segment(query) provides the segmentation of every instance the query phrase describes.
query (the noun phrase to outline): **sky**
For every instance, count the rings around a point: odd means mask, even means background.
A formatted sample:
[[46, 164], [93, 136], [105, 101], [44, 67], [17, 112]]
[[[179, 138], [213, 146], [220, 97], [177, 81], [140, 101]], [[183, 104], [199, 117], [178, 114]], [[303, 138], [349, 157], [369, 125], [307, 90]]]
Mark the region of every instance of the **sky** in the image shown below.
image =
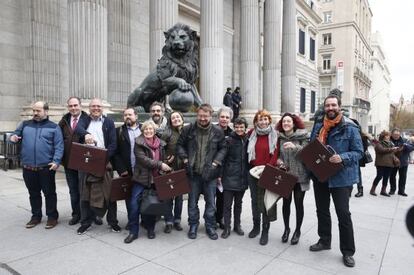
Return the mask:
[[414, 12], [414, 1], [410, 0], [368, 0], [373, 14], [372, 23], [372, 32], [379, 31], [382, 37], [383, 47], [391, 74], [392, 81], [391, 84], [391, 100], [397, 102], [402, 93], [405, 99], [410, 99], [414, 93], [414, 34], [413, 26]]

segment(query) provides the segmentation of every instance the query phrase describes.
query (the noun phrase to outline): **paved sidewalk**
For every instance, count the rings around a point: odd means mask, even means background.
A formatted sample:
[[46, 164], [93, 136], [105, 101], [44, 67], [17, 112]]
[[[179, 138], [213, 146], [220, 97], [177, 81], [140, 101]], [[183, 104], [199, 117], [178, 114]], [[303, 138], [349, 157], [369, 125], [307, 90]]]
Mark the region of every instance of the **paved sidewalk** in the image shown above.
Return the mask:
[[[82, 236], [76, 234], [77, 226], [68, 226], [71, 211], [68, 190], [62, 173], [58, 174], [57, 187], [60, 218], [58, 226], [51, 230], [44, 230], [45, 217], [42, 224], [32, 229], [27, 229], [23, 226], [30, 218], [30, 208], [28, 195], [20, 170], [0, 171], [0, 274], [193, 274], [365, 274], [414, 274], [414, 240], [408, 233], [405, 226], [405, 216], [409, 207], [414, 204], [414, 164], [409, 167], [407, 187], [408, 198], [395, 195], [390, 198], [379, 196], [375, 197], [368, 194], [370, 184], [375, 174], [375, 168], [371, 163], [363, 172], [365, 191], [364, 197], [358, 199], [353, 197], [350, 203], [354, 225], [356, 246], [356, 267], [352, 269], [344, 266], [339, 249], [337, 219], [332, 205], [331, 211], [333, 218], [333, 237], [331, 250], [320, 252], [310, 252], [308, 247], [317, 240], [317, 223], [314, 202], [313, 191], [307, 192], [305, 199], [305, 216], [302, 228], [302, 236], [298, 245], [283, 244], [280, 239], [283, 232], [283, 223], [281, 215], [281, 203], [278, 204], [279, 219], [271, 225], [268, 246], [259, 246], [259, 238], [251, 239], [233, 234], [227, 239], [211, 240], [204, 234], [204, 226], [199, 227], [199, 237], [195, 240], [187, 239], [186, 232], [187, 206], [184, 202], [183, 221], [184, 231], [180, 232], [174, 231], [170, 234], [163, 233], [163, 222], [158, 222], [156, 229], [157, 237], [153, 240], [147, 239], [145, 230], [141, 229], [139, 239], [130, 244], [124, 244], [123, 240], [127, 235], [126, 229], [119, 233], [112, 233], [105, 224], [101, 226], [93, 225], [92, 229]], [[247, 234], [251, 228], [250, 194], [246, 193], [243, 206], [242, 225]], [[118, 217], [123, 228], [127, 221], [124, 202], [118, 204]], [[292, 205], [291, 228], [295, 229], [294, 203]]]

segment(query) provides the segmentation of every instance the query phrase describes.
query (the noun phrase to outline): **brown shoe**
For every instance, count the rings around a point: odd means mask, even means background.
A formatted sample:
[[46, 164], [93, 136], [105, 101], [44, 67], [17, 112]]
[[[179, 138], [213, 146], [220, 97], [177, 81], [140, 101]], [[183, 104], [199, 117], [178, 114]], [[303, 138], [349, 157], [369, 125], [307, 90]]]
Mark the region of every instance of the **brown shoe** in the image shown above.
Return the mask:
[[47, 222], [46, 227], [45, 225], [45, 229], [51, 229], [55, 227], [58, 223], [59, 222], [55, 219], [49, 219]]
[[24, 226], [28, 229], [32, 228], [39, 224], [41, 221], [39, 219], [35, 219], [33, 218]]

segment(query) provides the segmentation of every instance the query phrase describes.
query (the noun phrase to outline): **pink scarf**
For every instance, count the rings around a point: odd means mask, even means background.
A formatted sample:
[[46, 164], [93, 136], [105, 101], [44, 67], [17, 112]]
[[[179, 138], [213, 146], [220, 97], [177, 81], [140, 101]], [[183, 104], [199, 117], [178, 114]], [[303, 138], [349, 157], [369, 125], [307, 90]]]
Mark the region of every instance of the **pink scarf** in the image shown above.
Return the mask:
[[[153, 157], [154, 160], [159, 161], [160, 159], [160, 140], [157, 136], [153, 136], [155, 137], [148, 139], [149, 138], [145, 138], [145, 143], [151, 150]], [[158, 176], [158, 169], [153, 169], [152, 174], [153, 172], [153, 176]]]

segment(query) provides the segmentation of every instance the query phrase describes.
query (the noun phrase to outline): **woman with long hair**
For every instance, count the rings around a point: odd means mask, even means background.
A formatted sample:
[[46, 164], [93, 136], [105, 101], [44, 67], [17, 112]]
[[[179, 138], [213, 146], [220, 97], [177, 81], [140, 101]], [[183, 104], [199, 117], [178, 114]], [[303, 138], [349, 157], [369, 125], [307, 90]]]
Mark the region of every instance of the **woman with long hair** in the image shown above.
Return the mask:
[[[181, 132], [184, 125], [184, 118], [181, 112], [175, 111], [171, 113], [167, 123], [167, 126], [162, 135], [161, 138], [163, 140], [167, 143], [166, 150], [166, 163], [171, 166], [173, 170], [178, 170], [183, 168], [182, 162], [176, 155], [176, 144]], [[165, 226], [164, 233], [170, 233], [173, 227], [178, 231], [182, 231], [183, 229], [181, 225], [181, 218], [183, 202], [183, 196], [181, 195], [169, 200], [169, 209], [165, 216]]]
[[[310, 182], [308, 172], [303, 164], [296, 156], [308, 142], [309, 138], [302, 119], [297, 115], [289, 113], [285, 113], [276, 125], [276, 129], [278, 132], [278, 138], [277, 147], [279, 158], [288, 168], [290, 173], [298, 177], [298, 181], [294, 187], [293, 193], [296, 211], [296, 227], [291, 240], [291, 244], [295, 245], [298, 243], [301, 233], [301, 227], [304, 215], [304, 206], [303, 204], [305, 192], [310, 189]], [[282, 210], [285, 229], [281, 239], [284, 244], [288, 241], [290, 232], [289, 222], [290, 216], [290, 207], [292, 199], [292, 194], [290, 194], [289, 198], [283, 198], [283, 206]]]

